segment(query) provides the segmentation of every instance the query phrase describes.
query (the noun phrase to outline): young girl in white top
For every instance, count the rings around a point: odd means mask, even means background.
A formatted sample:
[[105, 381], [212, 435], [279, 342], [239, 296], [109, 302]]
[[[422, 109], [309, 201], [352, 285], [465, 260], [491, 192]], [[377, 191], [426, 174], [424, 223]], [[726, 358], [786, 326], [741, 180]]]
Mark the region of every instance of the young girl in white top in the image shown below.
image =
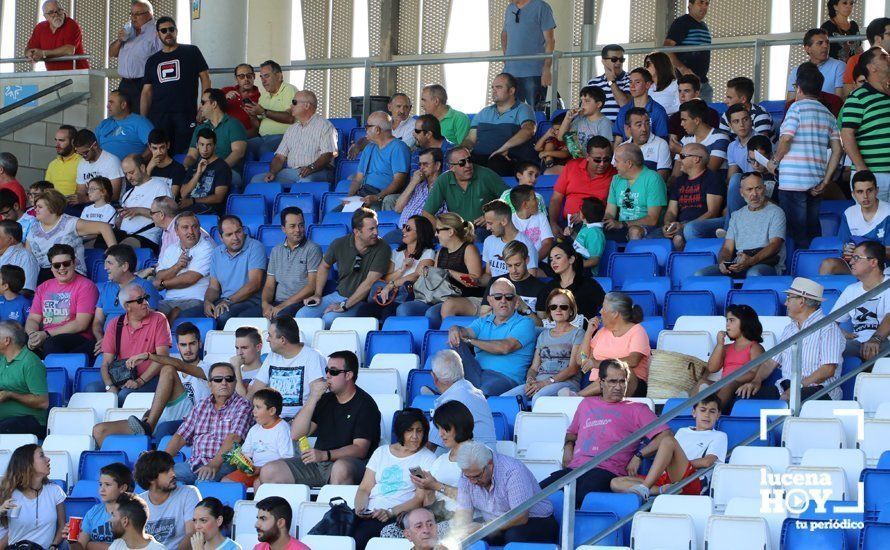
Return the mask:
[[[113, 191], [111, 183], [109, 179], [103, 176], [96, 176], [88, 182], [87, 188], [88, 198], [92, 203], [85, 207], [81, 214], [80, 219], [93, 222], [101, 222], [113, 224], [117, 214], [116, 210], [110, 203]], [[84, 246], [88, 248], [95, 248], [97, 244], [97, 235], [89, 235], [84, 237]]]
[[29, 541], [41, 547], [56, 550], [67, 535], [64, 504], [65, 494], [59, 486], [49, 481], [50, 467], [50, 460], [44, 453], [42, 448], [35, 444], [27, 444], [18, 448], [13, 452], [3, 480], [0, 486], [0, 523], [6, 532], [7, 547], [25, 541]]

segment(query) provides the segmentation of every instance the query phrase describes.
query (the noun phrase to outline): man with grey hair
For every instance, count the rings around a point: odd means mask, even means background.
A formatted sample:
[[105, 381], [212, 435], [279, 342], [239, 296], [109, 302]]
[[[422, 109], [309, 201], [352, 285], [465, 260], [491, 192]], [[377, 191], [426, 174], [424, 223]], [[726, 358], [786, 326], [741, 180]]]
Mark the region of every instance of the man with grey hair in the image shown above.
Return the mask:
[[[449, 401], [458, 401], [466, 405], [474, 419], [473, 439], [494, 448], [496, 444], [496, 435], [492, 413], [489, 405], [482, 391], [464, 378], [464, 368], [459, 354], [453, 350], [448, 349], [437, 352], [433, 357], [431, 371], [434, 384], [439, 394], [434, 401], [434, 410]], [[429, 438], [429, 444], [433, 450], [435, 446], [444, 447], [442, 440], [437, 430], [431, 430]], [[421, 393], [425, 393], [430, 388], [422, 388]]]
[[643, 153], [637, 144], [629, 143], [615, 150], [614, 162], [617, 173], [611, 183], [603, 222], [606, 239], [624, 242], [628, 239], [642, 239], [651, 230], [658, 226], [662, 212], [667, 203], [667, 190], [664, 182], [658, 173], [645, 166]]
[[80, 69], [89, 69], [89, 60], [83, 59], [75, 62], [67, 61], [50, 61], [50, 59], [58, 57], [84, 54], [81, 29], [77, 22], [68, 16], [58, 0], [47, 0], [42, 5], [42, 10], [45, 20], [36, 25], [27, 43], [24, 54], [30, 62], [35, 63], [43, 60], [48, 71]]
[[[539, 484], [527, 466], [517, 459], [493, 452], [481, 442], [469, 441], [462, 444], [457, 453], [456, 461], [462, 473], [458, 486], [457, 504], [458, 508], [453, 517], [452, 526], [462, 538], [476, 531], [485, 524], [517, 507], [541, 491]], [[501, 530], [483, 539], [489, 544], [499, 546], [515, 542], [554, 543], [558, 538], [559, 526], [553, 515], [553, 505], [549, 500], [543, 499], [534, 504], [529, 510], [503, 526]]]
[[350, 196], [360, 195], [364, 206], [379, 210], [385, 197], [400, 193], [407, 184], [410, 171], [411, 151], [404, 142], [394, 137], [392, 131], [392, 118], [386, 112], [376, 111], [369, 116], [365, 126], [369, 143], [362, 151], [357, 171], [352, 180], [349, 191]]
[[45, 365], [36, 354], [27, 347], [28, 335], [20, 324], [14, 321], [1, 321], [0, 326], [0, 372], [4, 373], [0, 379], [0, 434], [33, 434], [39, 438], [46, 437], [47, 410], [49, 403]]
[[128, 236], [120, 244], [129, 244], [135, 248], [144, 247], [158, 252], [162, 233], [152, 218], [151, 207], [155, 200], [160, 197], [172, 197], [171, 186], [162, 178], [150, 176], [147, 172], [145, 159], [137, 154], [131, 154], [124, 158], [121, 167], [128, 182], [133, 187], [123, 194], [115, 224]]
[[130, 107], [132, 112], [139, 113], [144, 72], [147, 59], [162, 48], [161, 41], [155, 29], [155, 21], [153, 13], [153, 6], [149, 0], [131, 0], [129, 20], [118, 30], [116, 39], [109, 45], [108, 51], [109, 57], [118, 57], [118, 72], [122, 78], [118, 89], [125, 92], [132, 103]]
[[25, 274], [25, 281], [24, 288], [31, 297], [36, 288], [39, 271], [39, 264], [33, 253], [22, 244], [23, 234], [21, 225], [13, 220], [5, 219], [0, 221], [0, 266], [9, 264], [21, 267]]
[[[21, 184], [16, 178], [19, 165], [17, 158], [12, 153], [6, 152], [0, 152], [0, 189], [8, 189], [14, 193], [18, 201], [18, 207], [22, 212], [25, 210], [27, 203], [25, 190]], [[10, 217], [0, 212], [4, 220]]]
[[295, 121], [285, 132], [272, 160], [269, 173], [255, 175], [251, 182], [270, 182], [295, 183], [307, 181], [322, 182], [332, 181], [334, 175], [333, 162], [338, 152], [337, 131], [329, 121], [317, 113], [318, 101], [313, 91], [305, 90], [297, 93], [294, 97], [290, 111]]
[[420, 102], [424, 112], [433, 115], [439, 120], [441, 133], [449, 142], [456, 145], [460, 144], [468, 134], [470, 127], [470, 121], [468, 116], [448, 105], [448, 98], [446, 89], [441, 84], [429, 84], [422, 89]]
[[475, 386], [481, 389], [486, 396], [502, 394], [524, 383], [527, 371], [532, 361], [537, 336], [534, 322], [516, 311], [517, 295], [515, 285], [507, 278], [496, 280], [491, 286], [487, 299], [493, 313], [476, 319], [468, 327], [452, 326], [449, 330], [449, 343], [458, 353], [462, 362], [466, 379]]
[[406, 513], [402, 521], [402, 526], [404, 530], [404, 537], [413, 544], [412, 550], [433, 550], [440, 548], [438, 530], [434, 514], [426, 508], [417, 508]]
[[260, 78], [263, 89], [258, 102], [244, 105], [244, 109], [251, 118], [251, 124], [258, 126], [258, 135], [248, 140], [248, 159], [258, 159], [263, 153], [275, 151], [280, 143], [285, 132], [289, 126], [295, 122], [294, 117], [291, 112], [292, 102], [297, 92], [296, 87], [285, 81], [281, 66], [273, 60], [267, 60], [260, 64]]
[[[837, 323], [832, 323], [809, 335], [799, 344], [802, 350], [801, 371], [802, 380], [801, 399], [805, 399], [839, 379], [846, 341]], [[791, 321], [784, 330], [779, 341], [787, 341], [825, 317], [822, 307], [824, 289], [822, 285], [804, 277], [796, 277], [787, 291], [785, 304]], [[793, 350], [789, 348], [774, 359], [768, 360], [758, 367], [753, 380], [739, 387], [735, 394], [742, 398], [789, 400], [793, 363]], [[765, 386], [761, 385], [777, 367], [781, 367], [781, 378], [773, 385]], [[838, 386], [820, 399], [842, 400], [842, 389]]]
[[682, 148], [678, 162], [680, 173], [670, 188], [668, 205], [661, 230], [651, 232], [649, 236], [656, 237], [660, 234], [673, 240], [674, 249], [682, 251], [687, 240], [697, 238], [712, 238], [718, 228], [722, 228], [725, 220], [721, 215], [726, 186], [716, 173], [708, 169], [709, 154], [707, 148], [699, 143], [686, 143]]

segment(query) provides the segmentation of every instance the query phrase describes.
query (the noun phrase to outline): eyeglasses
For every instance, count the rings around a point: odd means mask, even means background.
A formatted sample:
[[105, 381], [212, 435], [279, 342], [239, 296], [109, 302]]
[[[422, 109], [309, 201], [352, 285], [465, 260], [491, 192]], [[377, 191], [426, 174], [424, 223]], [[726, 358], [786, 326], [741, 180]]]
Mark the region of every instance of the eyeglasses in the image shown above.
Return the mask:
[[310, 103], [309, 101], [293, 99], [291, 102], [292, 105], [297, 105], [301, 103], [306, 103], [306, 104]]
[[548, 306], [550, 311], [557, 311], [555, 310], [568, 311], [571, 307], [567, 304], [551, 304]]
[[255, 75], [254, 73], [244, 73], [240, 74], [235, 75], [237, 79], [252, 79], [256, 76]]
[[140, 17], [146, 15], [150, 14], [149, 13], [148, 11], [142, 11], [140, 12], [135, 12], [131, 13], [131, 17]]
[[57, 10], [50, 10], [45, 12], [44, 15], [47, 17], [62, 14], [64, 10], [60, 9], [55, 9]]
[[0, 211], [0, 219], [4, 219], [4, 220], [10, 217], [10, 213], [11, 213], [13, 209], [9, 208], [4, 210]]
[[472, 475], [464, 473], [464, 475], [468, 480], [472, 481], [476, 481], [482, 479], [485, 474], [485, 470], [489, 467], [487, 465], [477, 474]]
[[612, 62], [613, 63], [624, 63], [626, 58], [622, 57], [612, 56], [610, 57], [604, 57], [603, 60], [607, 60]]
[[693, 158], [697, 158], [701, 159], [702, 157], [699, 155], [681, 153], [679, 155], [680, 159], [684, 159], [692, 157]]
[[150, 211], [150, 215], [152, 216], [158, 214], [162, 213], [160, 212], [162, 211]]
[[148, 296], [144, 295], [143, 295], [139, 297], [131, 300], [126, 301], [125, 304], [127, 304], [136, 303], [140, 305], [144, 303], [144, 302], [148, 300]]
[[158, 33], [166, 35], [166, 34], [175, 33], [177, 28], [173, 27], [166, 27], [164, 28], [159, 28], [157, 29]]
[[66, 268], [70, 267], [73, 263], [72, 259], [66, 261], [58, 262], [54, 262], [51, 264], [53, 269], [59, 269]]
[[421, 128], [422, 129], [415, 128], [414, 131], [415, 134], [419, 134], [424, 132], [425, 131]]
[[437, 233], [443, 232], [448, 230], [452, 228], [446, 227], [437, 227], [436, 230]]
[[413, 230], [410, 225], [406, 224], [402, 226], [402, 230], [407, 233], [408, 232], [412, 232]]
[[589, 158], [590, 161], [597, 164], [604, 164], [609, 162], [612, 160], [611, 157], [592, 157], [594, 158]]
[[490, 294], [490, 297], [497, 301], [501, 301], [505, 299], [508, 301], [513, 301], [517, 295], [513, 294], [506, 294], [498, 293], [496, 294]]
[[471, 163], [471, 161], [469, 157], [468, 157], [461, 159], [452, 163], [452, 166], [456, 165], [457, 166], [461, 167], [465, 167], [466, 165]]
[[627, 384], [627, 380], [625, 379], [606, 379], [602, 381], [602, 382], [607, 385], [612, 386], [626, 386]]
[[371, 128], [378, 128], [379, 126], [372, 124], [365, 124], [364, 127], [367, 130]]
[[327, 374], [333, 377], [337, 376], [347, 371], [344, 369], [341, 370], [339, 369], [326, 368], [325, 371]]
[[854, 262], [863, 261], [861, 260], [877, 259], [873, 257], [872, 257], [856, 255], [852, 255], [850, 259]]
[[224, 382], [228, 383], [232, 383], [236, 380], [234, 375], [229, 375], [227, 376], [223, 376], [213, 377], [211, 378], [211, 382], [219, 384]]
[[513, 13], [515, 17], [515, 23], [519, 23], [520, 21], [521, 8], [517, 8], [517, 11], [513, 12]]

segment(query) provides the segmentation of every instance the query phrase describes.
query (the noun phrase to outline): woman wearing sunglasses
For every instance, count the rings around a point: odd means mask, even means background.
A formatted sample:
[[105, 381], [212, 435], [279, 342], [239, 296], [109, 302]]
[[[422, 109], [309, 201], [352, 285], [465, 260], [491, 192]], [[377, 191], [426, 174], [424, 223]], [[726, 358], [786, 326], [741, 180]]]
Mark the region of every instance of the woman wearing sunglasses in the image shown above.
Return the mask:
[[413, 299], [412, 285], [419, 277], [425, 267], [432, 267], [434, 260], [434, 230], [430, 221], [420, 214], [409, 218], [402, 228], [402, 242], [393, 254], [387, 274], [371, 288], [368, 301], [382, 307], [383, 311], [380, 317], [385, 318], [395, 313], [396, 306]]
[[581, 345], [585, 332], [570, 323], [577, 315], [577, 307], [573, 293], [569, 290], [561, 289], [553, 289], [547, 297], [547, 318], [556, 324], [551, 328], [545, 330], [539, 334], [532, 363], [527, 373], [525, 383], [503, 394], [507, 396], [522, 396], [526, 404], [531, 400], [532, 406], [540, 396], [555, 396], [563, 388], [576, 392], [580, 389], [579, 360]]

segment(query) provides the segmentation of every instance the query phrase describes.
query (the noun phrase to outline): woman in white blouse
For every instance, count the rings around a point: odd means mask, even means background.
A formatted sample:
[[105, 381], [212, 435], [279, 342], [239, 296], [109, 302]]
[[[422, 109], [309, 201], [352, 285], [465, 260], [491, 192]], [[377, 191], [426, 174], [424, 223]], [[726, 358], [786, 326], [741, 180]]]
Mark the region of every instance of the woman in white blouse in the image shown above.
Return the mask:
[[678, 112], [680, 104], [678, 86], [673, 65], [668, 55], [662, 52], [652, 52], [645, 57], [644, 66], [652, 76], [653, 83], [648, 92], [650, 97], [664, 108], [668, 116]]
[[4, 548], [28, 541], [41, 547], [56, 550], [67, 536], [64, 504], [65, 494], [59, 486], [49, 481], [50, 467], [50, 460], [44, 453], [42, 448], [35, 444], [27, 444], [16, 449], [12, 455], [0, 488], [0, 524], [6, 531], [0, 539], [0, 548]]
[[423, 267], [432, 267], [435, 259], [434, 243], [435, 233], [431, 222], [423, 216], [417, 215], [409, 218], [402, 228], [402, 242], [393, 254], [390, 264], [388, 273], [372, 287], [368, 300], [393, 311], [384, 313], [393, 314], [395, 309], [399, 304], [413, 300], [413, 293], [410, 288], [423, 272]]

